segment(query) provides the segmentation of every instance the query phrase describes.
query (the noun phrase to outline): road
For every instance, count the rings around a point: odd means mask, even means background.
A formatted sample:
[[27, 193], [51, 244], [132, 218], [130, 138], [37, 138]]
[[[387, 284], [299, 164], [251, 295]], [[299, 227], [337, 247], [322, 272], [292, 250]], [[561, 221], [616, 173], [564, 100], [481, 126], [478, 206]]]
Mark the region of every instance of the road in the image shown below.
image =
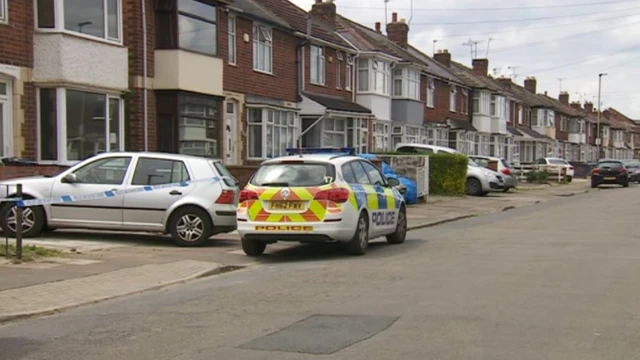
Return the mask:
[[607, 190], [559, 199], [532, 206], [412, 232], [404, 245], [391, 246], [381, 243], [373, 245], [366, 257], [348, 258], [332, 247], [297, 246], [278, 252], [272, 260], [262, 265], [157, 291], [80, 308], [57, 315], [13, 323], [0, 327], [0, 357], [4, 360], [174, 359], [179, 360], [242, 359], [364, 359], [464, 359], [513, 360], [542, 359], [619, 360], [640, 358], [640, 280], [640, 235], [635, 235], [640, 187]]

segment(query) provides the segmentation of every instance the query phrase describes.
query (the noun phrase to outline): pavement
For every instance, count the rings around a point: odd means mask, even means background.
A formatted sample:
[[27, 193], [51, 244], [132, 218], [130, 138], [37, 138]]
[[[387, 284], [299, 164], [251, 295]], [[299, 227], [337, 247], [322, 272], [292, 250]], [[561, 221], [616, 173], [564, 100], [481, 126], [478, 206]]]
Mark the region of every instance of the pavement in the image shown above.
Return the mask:
[[[0, 321], [41, 314], [102, 300], [157, 288], [199, 277], [203, 273], [215, 272], [218, 268], [235, 269], [280, 262], [298, 245], [285, 243], [272, 245], [267, 248], [267, 256], [258, 260], [245, 256], [239, 246], [237, 234], [226, 234], [215, 237], [205, 248], [176, 248], [168, 237], [154, 234], [122, 233], [87, 231], [56, 231], [36, 240], [28, 239], [25, 243], [63, 250], [65, 257], [43, 259], [34, 263], [13, 264], [6, 262], [0, 265], [0, 315]], [[408, 210], [409, 229], [417, 229], [430, 227], [481, 215], [495, 213], [540, 203], [571, 194], [577, 194], [589, 191], [588, 182], [577, 180], [573, 184], [524, 188], [516, 192], [491, 194], [485, 197], [461, 197], [457, 198], [430, 196], [426, 204], [411, 205]], [[180, 266], [186, 266], [185, 271], [175, 271]]]
[[533, 205], [493, 213], [438, 226], [411, 231], [403, 245], [389, 245], [382, 241], [373, 243], [364, 257], [349, 257], [329, 246], [294, 245], [274, 252], [254, 267], [72, 309], [58, 314], [10, 323], [0, 327], [0, 352], [3, 360], [74, 360], [126, 358], [140, 360], [207, 360], [211, 359], [288, 360], [319, 358], [330, 360], [421, 359], [560, 360], [615, 360], [638, 359], [640, 315], [635, 305], [640, 295], [640, 237], [629, 230], [635, 228], [640, 200], [640, 187], [632, 186], [565, 197], [559, 196]]

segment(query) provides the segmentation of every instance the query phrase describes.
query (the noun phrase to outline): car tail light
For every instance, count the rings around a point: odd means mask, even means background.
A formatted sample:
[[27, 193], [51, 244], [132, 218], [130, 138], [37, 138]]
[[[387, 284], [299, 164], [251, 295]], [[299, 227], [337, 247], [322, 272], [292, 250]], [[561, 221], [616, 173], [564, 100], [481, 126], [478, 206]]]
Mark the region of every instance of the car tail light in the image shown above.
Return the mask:
[[568, 167], [569, 170], [573, 170], [574, 168], [571, 166]]
[[600, 173], [600, 169], [596, 169], [598, 168], [594, 169], [593, 168], [592, 174], [598, 174]]
[[627, 169], [625, 168], [621, 168], [620, 171], [621, 174], [627, 173]]
[[511, 174], [511, 173], [510, 169], [506, 168], [502, 169], [501, 172], [505, 175], [510, 176]]
[[218, 204], [234, 204], [235, 196], [235, 192], [231, 190], [223, 190], [219, 197], [218, 198], [215, 203]]
[[350, 194], [349, 190], [342, 188], [337, 188], [335, 189], [326, 190], [316, 193], [314, 200], [327, 200], [332, 201], [338, 203], [343, 203], [348, 201]]
[[240, 192], [239, 199], [239, 203], [250, 200], [258, 200], [259, 198], [257, 193], [253, 191], [249, 190], [243, 190]]

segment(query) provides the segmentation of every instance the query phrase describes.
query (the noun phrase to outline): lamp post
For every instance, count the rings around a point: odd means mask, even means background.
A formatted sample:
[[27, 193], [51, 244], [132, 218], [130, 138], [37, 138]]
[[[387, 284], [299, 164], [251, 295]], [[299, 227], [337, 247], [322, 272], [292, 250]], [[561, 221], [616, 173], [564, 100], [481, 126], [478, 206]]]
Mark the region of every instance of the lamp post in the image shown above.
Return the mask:
[[602, 77], [608, 75], [607, 73], [601, 73], [599, 74], [598, 75], [598, 104], [597, 127], [597, 137], [598, 153], [599, 159], [602, 158], [602, 139], [600, 126], [601, 118], [601, 93]]

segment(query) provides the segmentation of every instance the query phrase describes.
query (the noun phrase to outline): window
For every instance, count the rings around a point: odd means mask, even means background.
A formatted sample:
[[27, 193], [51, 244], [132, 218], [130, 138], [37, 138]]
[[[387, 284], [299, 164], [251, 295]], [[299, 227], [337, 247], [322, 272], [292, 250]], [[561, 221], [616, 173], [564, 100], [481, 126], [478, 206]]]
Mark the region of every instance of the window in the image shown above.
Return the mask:
[[376, 185], [382, 186], [385, 185], [385, 181], [379, 170], [373, 165], [371, 163], [363, 161], [360, 161], [362, 165], [367, 173], [371, 184]]
[[228, 16], [228, 64], [236, 64], [236, 18], [232, 16]]
[[383, 61], [373, 60], [373, 74], [374, 76], [373, 81], [374, 89], [373, 89], [376, 93], [388, 95], [390, 90], [389, 77], [389, 64]]
[[435, 102], [435, 83], [434, 79], [430, 78], [429, 78], [427, 82], [427, 91], [426, 106], [432, 108], [434, 108]]
[[12, 119], [10, 116], [10, 106], [12, 105], [9, 83], [0, 80], [0, 158], [11, 156], [13, 152], [12, 149], [12, 139], [13, 135], [12, 126]]
[[342, 84], [341, 78], [342, 74], [343, 62], [344, 59], [342, 53], [337, 52], [337, 54], [336, 71], [336, 88], [341, 90]]
[[8, 21], [8, 0], [0, 0], [0, 23], [7, 23]]
[[464, 114], [468, 114], [469, 101], [468, 90], [466, 89], [462, 89], [462, 106], [461, 113]]
[[369, 65], [370, 59], [359, 59], [358, 64], [358, 91], [362, 91], [364, 92], [369, 91]]
[[399, 97], [403, 95], [403, 70], [401, 69], [394, 69], [393, 74], [394, 72], [393, 85], [393, 95]]
[[272, 33], [271, 29], [260, 25], [254, 25], [253, 30], [253, 64], [254, 70], [262, 71], [268, 73], [272, 73]]
[[521, 106], [518, 111], [518, 124], [522, 125], [523, 123], [523, 109]]
[[394, 69], [393, 96], [407, 98], [416, 100], [420, 101], [420, 72], [410, 69]]
[[152, 186], [187, 181], [191, 180], [184, 163], [185, 162], [165, 159], [140, 158], [137, 163], [132, 181], [132, 185], [137, 185], [141, 186], [148, 185]]
[[354, 161], [350, 163], [357, 183], [362, 184], [371, 184], [366, 171], [364, 167], [363, 166], [361, 161]]
[[76, 183], [110, 185], [121, 185], [123, 182], [131, 161], [131, 157], [110, 157], [93, 161], [81, 167], [73, 172], [76, 177]]
[[495, 95], [491, 95], [491, 100], [490, 115], [493, 116], [497, 116], [497, 105], [496, 100], [497, 100]]
[[324, 48], [316, 45], [311, 45], [310, 54], [310, 73], [310, 80], [311, 84], [320, 85], [325, 85], [325, 59]]
[[353, 58], [351, 55], [347, 55], [347, 60], [345, 70], [345, 90], [351, 90], [352, 86], [353, 70]]
[[83, 160], [98, 153], [123, 150], [123, 102], [119, 97], [103, 94], [61, 88], [57, 89], [39, 89], [39, 120], [38, 124], [39, 134], [38, 159], [45, 161], [70, 162]]
[[357, 181], [354, 173], [350, 163], [346, 163], [348, 164], [343, 164], [341, 168], [342, 170], [342, 174], [345, 182], [352, 184], [358, 183], [357, 182]]
[[303, 163], [279, 163], [263, 165], [256, 171], [255, 175], [251, 178], [250, 183], [257, 186], [273, 186], [282, 187], [283, 182], [290, 187], [309, 187], [325, 185], [334, 182], [335, 178], [335, 166], [327, 163], [309, 162]]
[[450, 89], [449, 102], [450, 100], [450, 110], [451, 112], [455, 112], [457, 107], [457, 91], [455, 87], [456, 86], [451, 86]]
[[295, 115], [294, 111], [289, 111], [260, 108], [249, 108], [247, 113], [248, 133], [247, 143], [248, 147], [248, 157], [257, 159], [270, 158], [286, 155], [286, 148], [294, 147], [297, 133], [297, 129]]
[[473, 108], [472, 110], [474, 114], [480, 113], [480, 93], [478, 93], [474, 92], [473, 97]]
[[324, 131], [323, 135], [324, 139], [323, 146], [328, 147], [332, 146], [339, 147], [346, 146], [346, 118], [326, 118], [324, 121]]
[[[121, 11], [122, 1], [120, 0], [36, 0], [37, 27], [41, 29], [50, 29], [73, 32], [121, 43], [122, 39], [121, 33], [122, 29]], [[0, 0], [0, 20], [3, 12], [6, 19], [6, 1]], [[62, 21], [59, 23], [55, 22], [58, 18]]]
[[217, 7], [199, 0], [155, 0], [156, 24], [156, 49], [173, 49], [178, 48], [208, 55], [217, 55], [218, 51]]

